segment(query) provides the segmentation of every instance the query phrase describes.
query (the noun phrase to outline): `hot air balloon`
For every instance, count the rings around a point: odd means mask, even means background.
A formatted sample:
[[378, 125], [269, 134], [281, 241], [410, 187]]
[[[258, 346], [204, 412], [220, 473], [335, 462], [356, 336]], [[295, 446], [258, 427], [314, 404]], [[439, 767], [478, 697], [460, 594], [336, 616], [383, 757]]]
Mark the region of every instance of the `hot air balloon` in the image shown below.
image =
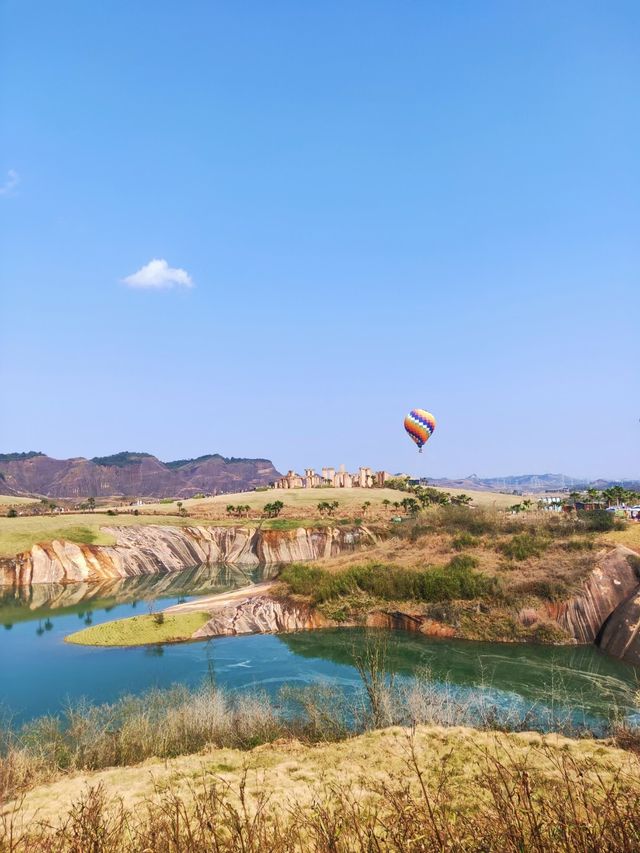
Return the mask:
[[430, 413], [422, 409], [414, 409], [404, 418], [404, 427], [406, 431], [419, 448], [419, 452], [422, 452], [422, 448], [434, 431], [436, 424], [434, 416]]

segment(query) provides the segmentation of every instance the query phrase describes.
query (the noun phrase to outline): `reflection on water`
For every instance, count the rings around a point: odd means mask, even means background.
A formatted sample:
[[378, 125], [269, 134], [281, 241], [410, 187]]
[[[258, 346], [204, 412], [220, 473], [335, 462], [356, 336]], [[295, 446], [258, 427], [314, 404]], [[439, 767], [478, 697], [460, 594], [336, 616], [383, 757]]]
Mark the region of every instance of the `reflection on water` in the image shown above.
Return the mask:
[[42, 584], [29, 587], [0, 587], [0, 623], [8, 630], [17, 622], [40, 620], [44, 630], [49, 630], [52, 625], [48, 617], [53, 614], [77, 613], [86, 624], [92, 624], [92, 612], [99, 609], [108, 612], [119, 604], [132, 603], [134, 607], [137, 602], [173, 598], [180, 601], [192, 596], [213, 594], [249, 584], [263, 578], [265, 570], [261, 568], [249, 569], [226, 565], [201, 565], [185, 571], [125, 578], [111, 578], [92, 583], [62, 584]]
[[[290, 635], [260, 635], [219, 638], [206, 642], [135, 648], [96, 648], [65, 644], [64, 637], [86, 624], [96, 624], [145, 612], [150, 603], [159, 599], [164, 607], [195, 596], [224, 591], [265, 577], [260, 569], [246, 571], [233, 566], [202, 566], [184, 572], [66, 586], [40, 586], [22, 590], [0, 589], [0, 621], [8, 630], [0, 632], [0, 702], [20, 721], [48, 713], [58, 713], [68, 703], [84, 697], [96, 702], [109, 702], [124, 694], [180, 683], [194, 687], [211, 678], [227, 690], [263, 690], [275, 698], [283, 686], [330, 685], [352, 696], [362, 685], [353, 663], [354, 649], [361, 649], [366, 637], [359, 629], [334, 629]], [[421, 635], [393, 632], [388, 635], [387, 668], [404, 681], [427, 669], [436, 687], [463, 699], [487, 696], [497, 704], [527, 709], [536, 706], [553, 707], [556, 703], [603, 719], [617, 707], [628, 713], [634, 704], [635, 674], [631, 667], [606, 656], [593, 647], [556, 647], [492, 644], [427, 639]]]
[[[427, 639], [417, 634], [395, 632], [387, 641], [385, 652], [387, 670], [399, 675], [410, 676], [421, 672], [440, 685], [454, 685], [459, 688], [483, 688], [509, 696], [517, 695], [533, 703], [548, 705], [553, 702], [579, 707], [589, 714], [608, 715], [615, 709], [627, 712], [635, 707], [635, 672], [629, 665], [607, 656], [594, 646], [547, 646], [527, 644], [503, 644]], [[350, 666], [363, 641], [361, 632], [326, 630], [315, 634], [282, 635], [282, 640], [295, 655], [307, 658], [321, 657]]]

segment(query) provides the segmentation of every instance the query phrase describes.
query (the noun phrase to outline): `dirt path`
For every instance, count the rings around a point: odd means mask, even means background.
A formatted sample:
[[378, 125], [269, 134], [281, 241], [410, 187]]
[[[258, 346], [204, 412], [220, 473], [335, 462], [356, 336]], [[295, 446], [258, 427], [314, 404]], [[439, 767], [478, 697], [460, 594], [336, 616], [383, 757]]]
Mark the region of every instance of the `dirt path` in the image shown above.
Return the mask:
[[188, 602], [172, 606], [164, 610], [165, 613], [205, 612], [209, 612], [234, 602], [263, 595], [269, 592], [276, 582], [272, 580], [258, 583], [225, 592], [198, 598]]

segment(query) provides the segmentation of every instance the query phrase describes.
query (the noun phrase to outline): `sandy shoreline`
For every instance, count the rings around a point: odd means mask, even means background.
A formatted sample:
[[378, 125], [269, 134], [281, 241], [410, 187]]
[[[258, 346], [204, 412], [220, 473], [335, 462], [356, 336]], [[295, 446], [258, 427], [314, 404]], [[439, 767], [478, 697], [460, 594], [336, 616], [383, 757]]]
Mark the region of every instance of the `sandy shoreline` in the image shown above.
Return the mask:
[[208, 596], [201, 597], [194, 600], [166, 608], [163, 612], [171, 614], [199, 611], [210, 611], [231, 603], [263, 595], [269, 592], [276, 582], [271, 580], [257, 583], [236, 589]]

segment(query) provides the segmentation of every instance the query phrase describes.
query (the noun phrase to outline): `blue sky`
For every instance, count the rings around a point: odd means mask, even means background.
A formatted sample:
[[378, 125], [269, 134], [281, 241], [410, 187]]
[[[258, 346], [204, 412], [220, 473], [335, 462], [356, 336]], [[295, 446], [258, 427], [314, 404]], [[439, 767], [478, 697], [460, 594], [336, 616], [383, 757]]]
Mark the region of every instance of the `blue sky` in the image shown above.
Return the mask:
[[[270, 456], [280, 469], [343, 463], [438, 476], [556, 471], [588, 476], [640, 476], [640, 390], [638, 344], [640, 245], [640, 5], [634, 2], [420, 2], [416, 0], [164, 2], [4, 0], [0, 4], [0, 226], [1, 232], [0, 451], [41, 449], [55, 456], [100, 455], [125, 449], [146, 450], [167, 459], [211, 453]], [[421, 457], [402, 432], [403, 413], [416, 405], [434, 412], [439, 427]], [[167, 262], [167, 271], [125, 283], [154, 259]], [[171, 269], [182, 270], [174, 287], [132, 286], [171, 278]]]

